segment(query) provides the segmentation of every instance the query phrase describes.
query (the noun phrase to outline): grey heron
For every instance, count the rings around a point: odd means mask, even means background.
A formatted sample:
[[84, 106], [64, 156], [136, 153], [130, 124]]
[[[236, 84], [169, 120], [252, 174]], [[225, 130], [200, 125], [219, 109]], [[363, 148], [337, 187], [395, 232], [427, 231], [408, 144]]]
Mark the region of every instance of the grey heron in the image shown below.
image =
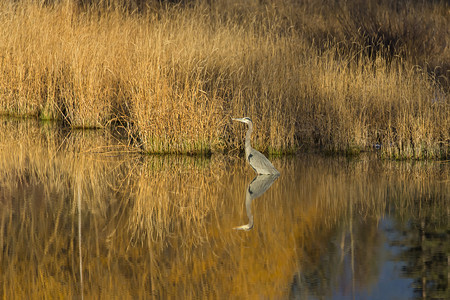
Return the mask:
[[279, 176], [279, 174], [267, 174], [263, 175], [257, 175], [248, 186], [246, 192], [246, 197], [245, 201], [246, 211], [249, 221], [248, 224], [232, 228], [238, 230], [243, 230], [247, 231], [253, 229], [254, 220], [253, 215], [251, 211], [251, 205], [253, 200], [259, 197], [267, 191], [273, 183]]
[[233, 121], [237, 121], [245, 123], [248, 125], [248, 128], [245, 139], [245, 157], [246, 159], [257, 174], [274, 174], [279, 175], [280, 173], [264, 155], [251, 147], [251, 134], [253, 130], [253, 124], [251, 119], [247, 117], [242, 118], [232, 118]]

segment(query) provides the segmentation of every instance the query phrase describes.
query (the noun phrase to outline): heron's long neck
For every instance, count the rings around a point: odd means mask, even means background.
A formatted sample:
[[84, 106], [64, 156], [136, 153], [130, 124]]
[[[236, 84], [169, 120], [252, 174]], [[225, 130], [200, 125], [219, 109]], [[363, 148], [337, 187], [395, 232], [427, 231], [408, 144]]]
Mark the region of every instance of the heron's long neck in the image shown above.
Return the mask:
[[248, 125], [248, 129], [246, 134], [245, 143], [245, 149], [246, 157], [248, 157], [250, 153], [251, 147], [251, 134], [253, 130], [253, 127], [251, 123], [249, 124]]
[[251, 228], [253, 227], [254, 218], [253, 217], [251, 209], [252, 201], [253, 200], [250, 193], [250, 187], [249, 187], [246, 194], [246, 199], [245, 204], [246, 208], [246, 212], [249, 220], [248, 227]]

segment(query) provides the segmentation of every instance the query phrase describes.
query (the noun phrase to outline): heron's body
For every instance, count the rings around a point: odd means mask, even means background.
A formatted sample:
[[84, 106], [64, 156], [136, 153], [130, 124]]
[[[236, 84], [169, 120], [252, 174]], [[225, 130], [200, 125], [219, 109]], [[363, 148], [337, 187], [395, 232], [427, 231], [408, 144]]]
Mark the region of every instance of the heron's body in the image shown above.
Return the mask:
[[256, 150], [252, 148], [250, 142], [251, 138], [251, 134], [253, 130], [253, 124], [251, 119], [247, 117], [243, 118], [233, 118], [233, 120], [245, 123], [248, 125], [248, 128], [245, 139], [245, 155], [246, 159], [257, 174], [280, 174], [276, 168], [272, 164], [263, 154]]

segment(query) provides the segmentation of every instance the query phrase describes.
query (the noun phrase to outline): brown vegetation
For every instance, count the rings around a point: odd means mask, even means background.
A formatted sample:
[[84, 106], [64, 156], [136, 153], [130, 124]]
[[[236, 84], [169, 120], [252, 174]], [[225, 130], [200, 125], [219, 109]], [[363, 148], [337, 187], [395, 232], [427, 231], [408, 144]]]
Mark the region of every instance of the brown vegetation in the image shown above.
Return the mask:
[[125, 1], [23, 1], [3, 1], [0, 8], [0, 113], [6, 115], [31, 115], [46, 119], [58, 119], [74, 128], [124, 126], [130, 135], [148, 153], [205, 153], [233, 149], [241, 146], [242, 127], [231, 124], [230, 116], [249, 116], [255, 121], [256, 131], [252, 141], [259, 150], [276, 153], [318, 148], [334, 152], [356, 153], [379, 147], [384, 156], [396, 158], [446, 158], [450, 152], [450, 113], [448, 76], [450, 56], [450, 9], [445, 1], [358, 1], [226, 1], [187, 1], [175, 5], [157, 1], [132, 1], [133, 5], [124, 5]]

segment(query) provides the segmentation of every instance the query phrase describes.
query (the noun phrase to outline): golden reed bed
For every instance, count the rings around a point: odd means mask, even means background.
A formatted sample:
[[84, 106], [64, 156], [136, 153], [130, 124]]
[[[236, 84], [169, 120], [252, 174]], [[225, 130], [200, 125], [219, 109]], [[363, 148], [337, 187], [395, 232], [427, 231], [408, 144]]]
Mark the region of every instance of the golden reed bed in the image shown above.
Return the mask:
[[450, 114], [448, 75], [450, 57], [449, 8], [447, 2], [385, 1], [298, 1], [185, 1], [176, 5], [158, 1], [136, 1], [130, 2], [117, 0], [103, 1], [23, 1], [3, 1], [0, 5], [0, 114], [14, 116], [34, 116], [44, 119], [56, 119], [73, 128], [124, 127], [130, 139], [148, 153], [206, 153], [227, 151], [242, 146], [242, 128], [231, 123], [231, 117], [249, 116], [254, 120], [256, 128], [254, 139], [255, 148], [265, 152], [282, 153], [313, 149], [353, 154], [379, 147], [383, 156], [395, 158], [445, 158], [449, 156]]

